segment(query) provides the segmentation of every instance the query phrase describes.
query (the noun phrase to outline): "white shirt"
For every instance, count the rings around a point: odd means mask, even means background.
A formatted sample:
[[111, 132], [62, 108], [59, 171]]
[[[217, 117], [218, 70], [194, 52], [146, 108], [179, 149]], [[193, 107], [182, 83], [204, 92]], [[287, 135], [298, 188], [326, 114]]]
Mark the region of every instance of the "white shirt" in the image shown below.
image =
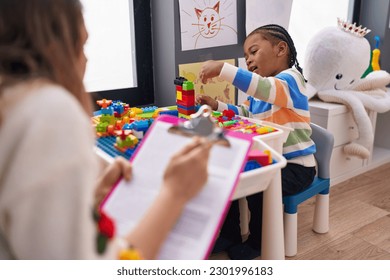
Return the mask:
[[[90, 119], [84, 111], [79, 103], [71, 94], [61, 87], [40, 82], [30, 83], [7, 88], [0, 98], [2, 118], [0, 128], [0, 259], [93, 259], [98, 258], [95, 252], [95, 241], [96, 227], [92, 218], [92, 210], [94, 190], [98, 173], [98, 164], [96, 156], [93, 151], [94, 141]], [[104, 257], [116, 258], [111, 252]]]

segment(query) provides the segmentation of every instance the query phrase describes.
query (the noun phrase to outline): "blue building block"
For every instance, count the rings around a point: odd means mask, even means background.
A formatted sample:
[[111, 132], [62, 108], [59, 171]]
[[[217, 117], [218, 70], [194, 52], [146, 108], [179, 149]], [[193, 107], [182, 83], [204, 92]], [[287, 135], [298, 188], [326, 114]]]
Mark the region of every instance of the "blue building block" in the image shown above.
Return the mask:
[[251, 160], [247, 162], [244, 168], [244, 172], [256, 169], [261, 167], [261, 166], [258, 162], [254, 160]]
[[123, 125], [122, 130], [129, 130], [133, 129], [133, 128], [132, 124], [129, 124], [127, 123]]
[[178, 110], [167, 110], [165, 111], [161, 111], [160, 110], [159, 115], [169, 115], [176, 116], [177, 118], [178, 114]]
[[196, 107], [194, 106], [190, 106], [188, 107], [177, 104], [177, 107], [182, 109], [185, 110], [195, 110]]
[[110, 106], [106, 108], [103, 108], [99, 111], [101, 111], [101, 114], [109, 115], [113, 115], [114, 114], [114, 110], [112, 106]]
[[114, 103], [110, 106], [112, 106], [114, 111], [120, 114], [122, 114], [124, 111], [124, 107], [122, 103], [118, 102]]
[[138, 120], [140, 121], [136, 121], [132, 123], [132, 126], [134, 130], [139, 131], [144, 131], [144, 132], [148, 130], [149, 126], [150, 125], [148, 120]]
[[145, 113], [149, 113], [153, 112], [159, 108], [155, 106], [149, 106], [151, 107], [146, 107], [142, 108], [144, 114]]

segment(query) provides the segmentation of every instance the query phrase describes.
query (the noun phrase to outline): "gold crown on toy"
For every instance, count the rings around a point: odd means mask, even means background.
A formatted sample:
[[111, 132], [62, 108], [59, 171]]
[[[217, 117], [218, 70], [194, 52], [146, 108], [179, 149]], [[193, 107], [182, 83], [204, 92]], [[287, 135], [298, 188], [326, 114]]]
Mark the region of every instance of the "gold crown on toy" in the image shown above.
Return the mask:
[[371, 31], [372, 30], [365, 28], [367, 27], [362, 28], [362, 25], [358, 26], [356, 26], [356, 23], [349, 23], [339, 18], [337, 18], [338, 27], [344, 31], [345, 31], [354, 35], [358, 37], [363, 37]]

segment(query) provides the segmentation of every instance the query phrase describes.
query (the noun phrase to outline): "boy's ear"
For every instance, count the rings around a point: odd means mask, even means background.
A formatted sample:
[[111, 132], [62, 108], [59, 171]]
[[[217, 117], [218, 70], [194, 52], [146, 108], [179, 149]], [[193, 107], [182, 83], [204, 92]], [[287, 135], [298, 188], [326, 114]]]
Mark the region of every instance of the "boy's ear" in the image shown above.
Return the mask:
[[288, 46], [286, 42], [284, 41], [280, 41], [277, 45], [277, 56], [282, 56], [288, 54]]

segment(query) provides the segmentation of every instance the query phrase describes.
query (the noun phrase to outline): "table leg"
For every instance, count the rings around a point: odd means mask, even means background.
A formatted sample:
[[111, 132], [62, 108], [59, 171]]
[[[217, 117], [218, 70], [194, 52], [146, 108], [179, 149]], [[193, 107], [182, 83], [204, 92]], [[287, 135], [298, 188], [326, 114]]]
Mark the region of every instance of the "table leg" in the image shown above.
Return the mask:
[[263, 214], [262, 237], [262, 260], [285, 260], [284, 242], [283, 219], [282, 189], [281, 186], [281, 172], [279, 169], [271, 181], [269, 187], [263, 192]]

